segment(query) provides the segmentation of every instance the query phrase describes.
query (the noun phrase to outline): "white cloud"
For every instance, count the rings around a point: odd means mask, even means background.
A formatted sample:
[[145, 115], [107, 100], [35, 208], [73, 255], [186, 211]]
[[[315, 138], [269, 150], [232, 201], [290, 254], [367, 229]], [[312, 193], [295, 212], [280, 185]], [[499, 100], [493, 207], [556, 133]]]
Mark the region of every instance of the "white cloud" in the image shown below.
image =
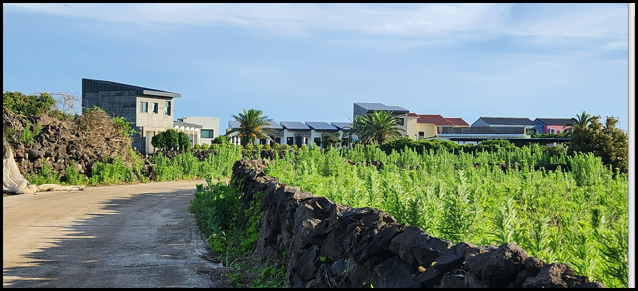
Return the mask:
[[119, 3], [91, 4], [5, 3], [3, 8], [18, 7], [36, 12], [78, 17], [82, 17], [115, 22], [130, 22], [144, 24], [179, 24], [206, 25], [223, 24], [266, 29], [279, 33], [294, 34], [305, 34], [310, 29], [319, 28], [360, 32], [374, 34], [394, 34], [402, 36], [430, 37], [446, 32], [486, 32], [490, 34], [504, 34], [550, 36], [576, 36], [593, 37], [610, 34], [618, 35], [627, 29], [626, 19], [627, 8], [621, 5], [596, 4], [592, 5], [574, 5], [530, 4], [529, 13], [521, 6], [517, 6], [523, 17], [510, 20], [513, 4], [287, 4], [123, 4]]

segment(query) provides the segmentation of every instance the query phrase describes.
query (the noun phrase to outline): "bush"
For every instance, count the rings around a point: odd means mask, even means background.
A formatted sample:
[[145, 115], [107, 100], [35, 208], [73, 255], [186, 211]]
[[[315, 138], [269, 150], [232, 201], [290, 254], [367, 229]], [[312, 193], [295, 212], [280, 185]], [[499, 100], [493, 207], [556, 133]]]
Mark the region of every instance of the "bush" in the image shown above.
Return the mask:
[[3, 106], [15, 114], [25, 116], [38, 116], [51, 111], [56, 102], [53, 97], [46, 93], [42, 93], [27, 95], [20, 92], [12, 92], [8, 91], [3, 93]]
[[193, 147], [193, 149], [201, 149], [201, 146], [199, 144], [195, 144]]
[[207, 143], [203, 143], [201, 147], [203, 150], [208, 150], [210, 147]]

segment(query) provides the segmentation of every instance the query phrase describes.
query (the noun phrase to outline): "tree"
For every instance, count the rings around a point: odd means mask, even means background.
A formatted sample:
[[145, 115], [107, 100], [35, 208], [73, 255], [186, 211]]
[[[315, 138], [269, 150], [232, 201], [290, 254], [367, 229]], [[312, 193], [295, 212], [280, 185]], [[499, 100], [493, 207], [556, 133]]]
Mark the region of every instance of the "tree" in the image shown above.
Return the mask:
[[[151, 143], [156, 149], [165, 150], [169, 150], [177, 148], [180, 144], [180, 138], [178, 132], [174, 129], [167, 129], [167, 130], [152, 137]], [[188, 144], [190, 145], [190, 141], [188, 139]], [[188, 137], [186, 135], [186, 140]]]
[[340, 141], [339, 137], [341, 133], [338, 132], [334, 133], [324, 133], [322, 136], [322, 142], [323, 148], [329, 149], [334, 147], [334, 145], [338, 144]]
[[388, 141], [394, 140], [402, 137], [405, 130], [398, 126], [398, 118], [394, 116], [389, 112], [385, 111], [375, 111], [374, 113], [356, 117], [353, 123], [351, 134], [355, 134], [359, 137], [360, 143], [367, 144], [375, 143], [382, 144]]
[[583, 112], [579, 117], [578, 113], [576, 116], [578, 117], [574, 118], [571, 118], [571, 119], [573, 123], [573, 131], [579, 130], [587, 128], [588, 124], [593, 121], [594, 118], [597, 118], [594, 116], [592, 116], [584, 111]]
[[269, 127], [272, 120], [266, 116], [262, 116], [263, 112], [260, 110], [250, 108], [247, 112], [244, 108], [243, 113], [239, 113], [239, 115], [231, 115], [235, 120], [240, 123], [240, 127], [231, 129], [227, 135], [236, 132], [238, 133], [241, 140], [241, 145], [253, 144], [257, 138], [263, 139], [264, 138], [268, 138], [268, 135], [272, 133], [272, 129]]
[[55, 104], [55, 99], [46, 93], [39, 93], [27, 95], [17, 91], [15, 92], [5, 91], [3, 94], [3, 106], [15, 114], [25, 116], [39, 116], [52, 110]]
[[[567, 153], [572, 156], [575, 152], [586, 153], [592, 153], [596, 156], [601, 157], [602, 162], [606, 165], [610, 165], [613, 169], [617, 168], [624, 173], [628, 173], [628, 138], [626, 133], [616, 127], [617, 119], [613, 117], [607, 117], [604, 127], [599, 121], [600, 116], [580, 116], [577, 121], [588, 120], [578, 125], [574, 124], [574, 130], [570, 139], [570, 144]], [[581, 126], [586, 123], [588, 126]]]
[[178, 142], [180, 151], [184, 152], [189, 150], [191, 146], [190, 142], [190, 138], [188, 136], [185, 132], [179, 132], [178, 135]]

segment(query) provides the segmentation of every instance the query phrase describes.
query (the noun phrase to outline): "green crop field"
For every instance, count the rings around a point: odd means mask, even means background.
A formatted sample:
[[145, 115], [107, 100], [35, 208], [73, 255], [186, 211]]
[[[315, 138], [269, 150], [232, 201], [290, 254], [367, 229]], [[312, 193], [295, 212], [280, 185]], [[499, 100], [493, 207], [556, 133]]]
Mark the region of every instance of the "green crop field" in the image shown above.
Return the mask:
[[[501, 149], [494, 152], [458, 153], [426, 151], [422, 155], [406, 147], [400, 154], [395, 151], [388, 155], [375, 146], [361, 147], [340, 151], [336, 150], [322, 151], [314, 147], [271, 161], [266, 173], [284, 183], [300, 187], [319, 196], [324, 196], [337, 203], [355, 207], [377, 208], [394, 216], [398, 222], [420, 227], [433, 236], [448, 239], [456, 243], [464, 241], [479, 245], [500, 244], [513, 241], [531, 254], [545, 261], [566, 263], [575, 268], [578, 275], [586, 275], [593, 281], [601, 281], [608, 287], [627, 287], [628, 275], [628, 175], [606, 168], [599, 158], [589, 155], [568, 156], [564, 153], [554, 154], [539, 145], [514, 149]], [[545, 163], [569, 165], [570, 171], [556, 171], [534, 170], [534, 166]], [[520, 163], [520, 169], [501, 169], [498, 164], [507, 164]], [[377, 168], [371, 161], [379, 161], [382, 166]]]

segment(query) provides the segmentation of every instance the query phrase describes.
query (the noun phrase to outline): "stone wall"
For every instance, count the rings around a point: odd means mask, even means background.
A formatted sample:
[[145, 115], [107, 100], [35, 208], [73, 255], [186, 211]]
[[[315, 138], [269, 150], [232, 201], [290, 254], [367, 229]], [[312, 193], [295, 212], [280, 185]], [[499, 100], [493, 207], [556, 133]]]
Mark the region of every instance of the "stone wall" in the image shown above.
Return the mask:
[[262, 171], [269, 163], [265, 160], [240, 160], [234, 164], [231, 182], [240, 187], [242, 194], [241, 203], [246, 208], [259, 190], [265, 192], [260, 204], [263, 215], [260, 222], [260, 233], [255, 254], [265, 259], [284, 262], [287, 267], [285, 282], [287, 287], [437, 287], [536, 287], [604, 287], [602, 283], [589, 281], [587, 277], [574, 275], [574, 269], [562, 263], [548, 264], [535, 257], [530, 257], [525, 250], [510, 242], [501, 245], [478, 246], [465, 242], [454, 244], [448, 240], [432, 237], [419, 228], [399, 223], [391, 216], [377, 209], [350, 207], [336, 204], [324, 197], [318, 197], [311, 193], [279, 182]]

